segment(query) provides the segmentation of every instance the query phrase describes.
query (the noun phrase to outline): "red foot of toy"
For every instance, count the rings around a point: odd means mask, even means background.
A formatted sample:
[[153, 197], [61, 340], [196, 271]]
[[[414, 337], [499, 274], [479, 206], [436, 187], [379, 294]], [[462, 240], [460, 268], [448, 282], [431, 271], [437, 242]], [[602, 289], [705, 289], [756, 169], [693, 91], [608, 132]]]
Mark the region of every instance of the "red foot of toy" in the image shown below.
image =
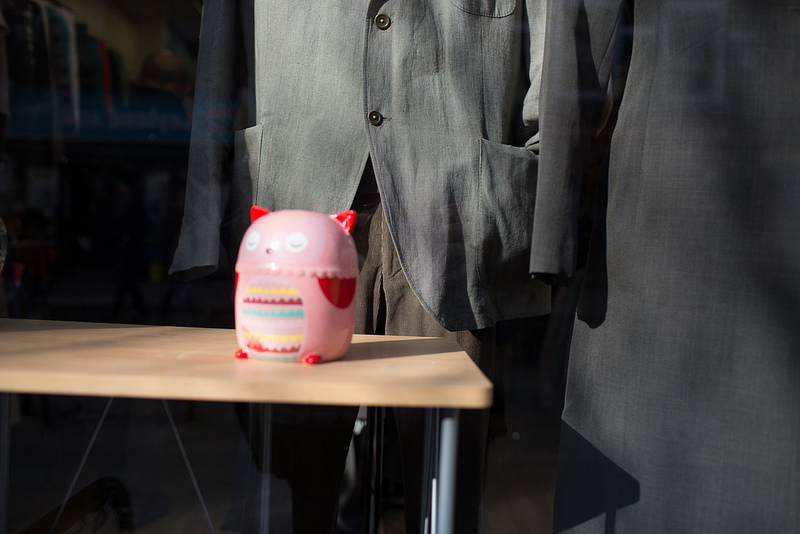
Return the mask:
[[318, 354], [313, 353], [307, 355], [304, 360], [306, 364], [316, 364], [322, 362], [322, 357]]
[[238, 349], [235, 353], [235, 357], [240, 359], [244, 359], [248, 358], [248, 354], [243, 350], [242, 349]]

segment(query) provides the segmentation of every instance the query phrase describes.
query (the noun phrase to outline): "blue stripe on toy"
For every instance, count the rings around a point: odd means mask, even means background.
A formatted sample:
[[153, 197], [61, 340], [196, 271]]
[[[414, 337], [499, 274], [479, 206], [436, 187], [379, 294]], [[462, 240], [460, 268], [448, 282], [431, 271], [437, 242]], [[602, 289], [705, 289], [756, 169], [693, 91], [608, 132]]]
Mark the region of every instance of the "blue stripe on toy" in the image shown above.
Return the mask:
[[285, 311], [287, 310], [274, 311], [264, 310], [257, 310], [245, 308], [241, 311], [245, 315], [280, 318], [295, 318], [304, 317], [304, 312], [302, 309]]

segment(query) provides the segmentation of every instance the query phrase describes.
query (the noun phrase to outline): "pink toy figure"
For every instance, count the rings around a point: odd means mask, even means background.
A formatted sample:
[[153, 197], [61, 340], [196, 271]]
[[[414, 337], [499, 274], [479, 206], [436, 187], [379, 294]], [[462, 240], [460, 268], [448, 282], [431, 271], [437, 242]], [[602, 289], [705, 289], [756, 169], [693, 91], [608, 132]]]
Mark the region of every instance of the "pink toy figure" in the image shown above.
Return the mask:
[[242, 358], [250, 356], [265, 360], [298, 361], [313, 363], [338, 359], [346, 352], [350, 344], [355, 322], [355, 295], [358, 260], [355, 244], [351, 236], [356, 214], [353, 210], [331, 215], [327, 215], [303, 210], [281, 210], [272, 212], [256, 206], [251, 209], [251, 224], [243, 237], [236, 264], [235, 327], [239, 349], [236, 356]]

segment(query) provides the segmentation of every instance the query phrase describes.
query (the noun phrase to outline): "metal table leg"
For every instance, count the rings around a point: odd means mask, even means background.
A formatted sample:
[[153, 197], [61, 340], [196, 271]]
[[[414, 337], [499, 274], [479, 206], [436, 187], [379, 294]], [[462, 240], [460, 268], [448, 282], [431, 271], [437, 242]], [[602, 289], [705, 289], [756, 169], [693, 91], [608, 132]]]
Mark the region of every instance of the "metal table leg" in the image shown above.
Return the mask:
[[456, 487], [456, 470], [458, 447], [458, 409], [450, 409], [428, 408], [426, 412], [425, 458], [423, 468], [424, 476], [421, 531], [425, 534], [452, 534], [454, 526], [454, 514]]
[[439, 413], [440, 424], [439, 465], [438, 474], [439, 478], [437, 499], [438, 503], [436, 508], [438, 515], [435, 520], [435, 534], [453, 534], [456, 485], [456, 472], [458, 441], [458, 417], [459, 413], [457, 409], [441, 409]]
[[0, 394], [0, 532], [6, 532], [8, 516], [8, 495], [10, 451], [10, 394], [4, 392]]
[[425, 409], [423, 444], [423, 480], [421, 498], [419, 533], [430, 534], [432, 530], [432, 522], [435, 515], [436, 493], [436, 483], [439, 443], [438, 410], [434, 408]]
[[271, 462], [272, 404], [263, 404], [261, 412], [261, 465], [260, 482], [259, 534], [269, 534], [270, 510], [271, 482]]
[[364, 500], [364, 519], [368, 534], [379, 534], [381, 519], [383, 446], [385, 419], [385, 407], [368, 407], [366, 427], [367, 435], [367, 448], [364, 462], [364, 479], [365, 483]]

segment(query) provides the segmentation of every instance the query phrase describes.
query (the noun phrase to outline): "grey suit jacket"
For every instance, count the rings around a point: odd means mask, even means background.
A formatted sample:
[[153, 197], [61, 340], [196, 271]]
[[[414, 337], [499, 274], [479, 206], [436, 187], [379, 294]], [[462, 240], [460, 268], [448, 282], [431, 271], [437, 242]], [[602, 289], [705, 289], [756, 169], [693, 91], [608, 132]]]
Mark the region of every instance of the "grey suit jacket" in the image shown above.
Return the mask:
[[699, 0], [666, 2], [651, 0], [550, 0], [541, 102], [541, 157], [531, 262], [534, 272], [557, 276], [571, 276], [577, 268], [579, 197], [604, 117], [604, 105], [614, 72], [628, 73], [607, 153], [607, 182], [598, 182], [597, 209], [571, 348], [555, 503], [554, 530], [576, 532], [677, 533], [800, 532], [800, 190], [800, 4], [793, 0]]
[[[234, 136], [237, 147], [234, 165], [247, 180], [233, 182], [234, 244], [242, 231], [241, 215], [251, 203], [271, 209], [299, 208], [331, 213], [350, 208], [368, 156], [372, 160], [386, 218], [405, 273], [414, 292], [433, 317], [450, 330], [484, 328], [501, 319], [548, 313], [550, 290], [527, 273], [537, 170], [539, 76], [543, 44], [544, 0], [415, 0], [385, 4], [336, 0], [295, 3], [272, 0], [207, 0], [204, 5], [196, 100], [183, 227], [171, 271], [187, 278], [208, 273], [217, 266], [226, 151]], [[235, 94], [236, 64], [249, 64], [249, 126], [233, 135], [231, 95]]]

